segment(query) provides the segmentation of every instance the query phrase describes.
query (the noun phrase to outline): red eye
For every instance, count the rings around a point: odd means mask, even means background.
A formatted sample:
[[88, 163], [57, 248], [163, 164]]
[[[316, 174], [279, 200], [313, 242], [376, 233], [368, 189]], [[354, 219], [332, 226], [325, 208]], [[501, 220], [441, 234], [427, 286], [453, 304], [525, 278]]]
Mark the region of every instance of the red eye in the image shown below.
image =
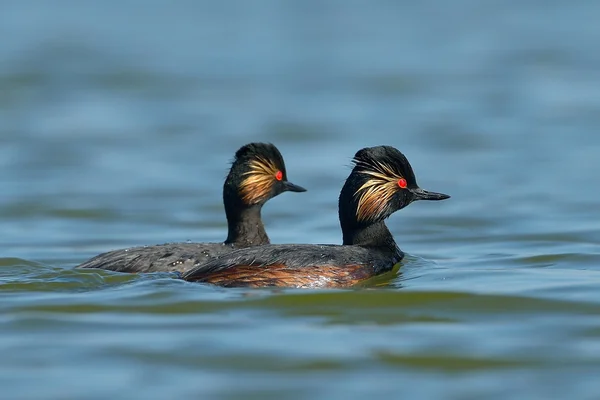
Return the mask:
[[398, 181], [398, 186], [403, 189], [407, 187], [407, 182], [404, 178], [400, 178]]
[[281, 181], [283, 177], [283, 175], [282, 171], [277, 171], [276, 175], [275, 173], [275, 178], [279, 181]]

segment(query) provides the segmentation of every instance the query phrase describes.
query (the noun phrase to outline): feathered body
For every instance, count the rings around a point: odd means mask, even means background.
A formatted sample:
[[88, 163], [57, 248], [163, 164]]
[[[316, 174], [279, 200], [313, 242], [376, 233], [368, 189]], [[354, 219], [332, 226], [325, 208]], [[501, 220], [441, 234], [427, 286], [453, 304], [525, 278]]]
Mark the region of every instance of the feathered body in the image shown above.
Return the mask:
[[280, 286], [306, 288], [321, 287], [350, 287], [363, 280], [391, 270], [402, 258], [403, 254], [384, 222], [387, 217], [416, 200], [442, 200], [450, 197], [440, 193], [428, 192], [418, 187], [411, 165], [401, 152], [391, 146], [379, 146], [360, 150], [353, 157], [354, 166], [341, 191], [339, 199], [339, 215], [343, 236], [343, 245], [264, 245], [232, 252], [194, 268], [182, 276], [185, 280], [210, 283], [228, 287], [244, 286], [251, 287]]

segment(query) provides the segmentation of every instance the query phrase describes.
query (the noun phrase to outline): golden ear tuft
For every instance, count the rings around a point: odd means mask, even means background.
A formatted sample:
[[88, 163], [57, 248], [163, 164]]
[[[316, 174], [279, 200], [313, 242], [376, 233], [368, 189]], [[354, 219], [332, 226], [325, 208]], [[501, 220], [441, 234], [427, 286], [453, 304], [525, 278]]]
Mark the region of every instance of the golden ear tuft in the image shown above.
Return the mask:
[[356, 192], [354, 196], [359, 196], [357, 207], [357, 220], [362, 221], [376, 219], [381, 217], [387, 205], [393, 196], [400, 188], [398, 184], [399, 180], [404, 178], [389, 166], [383, 163], [376, 161], [368, 164], [360, 163], [358, 164], [366, 169], [359, 172], [370, 177]]
[[250, 170], [243, 174], [247, 177], [240, 183], [240, 193], [244, 202], [247, 204], [255, 204], [268, 197], [270, 193], [279, 169], [273, 161], [258, 156], [257, 158], [249, 162]]

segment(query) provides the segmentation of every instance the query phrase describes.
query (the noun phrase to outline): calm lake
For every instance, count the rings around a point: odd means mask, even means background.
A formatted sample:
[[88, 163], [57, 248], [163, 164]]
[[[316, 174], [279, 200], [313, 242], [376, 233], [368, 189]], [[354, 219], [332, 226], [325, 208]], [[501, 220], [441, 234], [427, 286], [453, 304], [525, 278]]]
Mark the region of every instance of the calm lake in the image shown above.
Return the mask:
[[[600, 1], [438, 1], [156, 1], [4, 0], [0, 6], [0, 398], [11, 399], [360, 399], [364, 398], [459, 399], [600, 399], [600, 88]], [[357, 149], [388, 143], [407, 154], [422, 188], [452, 195], [446, 202], [417, 202], [391, 216], [387, 224], [407, 256], [398, 270], [354, 290], [226, 289], [181, 281], [168, 274], [134, 275], [72, 268], [92, 256], [112, 249], [177, 241], [218, 242], [227, 237], [221, 187], [236, 148], [253, 141], [273, 142], [283, 152], [290, 181], [308, 188], [306, 193], [285, 193], [266, 204], [262, 215], [272, 243], [342, 243], [336, 201]]]

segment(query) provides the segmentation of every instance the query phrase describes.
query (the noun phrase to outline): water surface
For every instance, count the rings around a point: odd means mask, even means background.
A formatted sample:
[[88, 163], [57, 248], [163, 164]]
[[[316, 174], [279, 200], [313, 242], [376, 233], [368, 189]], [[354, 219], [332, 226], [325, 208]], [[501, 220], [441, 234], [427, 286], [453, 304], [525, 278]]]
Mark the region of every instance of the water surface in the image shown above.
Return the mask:
[[[373, 396], [452, 399], [551, 398], [596, 399], [600, 397], [600, 213], [598, 180], [600, 141], [600, 58], [597, 2], [501, 1], [408, 2], [308, 1], [138, 2], [12, 1], [0, 5], [0, 206], [0, 380], [3, 398], [152, 398], [348, 398]], [[131, 275], [72, 268], [91, 256], [112, 249], [176, 241], [221, 241], [227, 235], [221, 200], [222, 183], [235, 150], [249, 141], [275, 142], [285, 157], [290, 180], [309, 189], [308, 193], [286, 193], [268, 202], [262, 213], [273, 243], [341, 243], [336, 201], [354, 153], [362, 147], [389, 143], [408, 155], [422, 188], [452, 194], [448, 201], [416, 203], [390, 217], [388, 225], [407, 256], [398, 270], [353, 290], [229, 290], [179, 281], [169, 274]]]

